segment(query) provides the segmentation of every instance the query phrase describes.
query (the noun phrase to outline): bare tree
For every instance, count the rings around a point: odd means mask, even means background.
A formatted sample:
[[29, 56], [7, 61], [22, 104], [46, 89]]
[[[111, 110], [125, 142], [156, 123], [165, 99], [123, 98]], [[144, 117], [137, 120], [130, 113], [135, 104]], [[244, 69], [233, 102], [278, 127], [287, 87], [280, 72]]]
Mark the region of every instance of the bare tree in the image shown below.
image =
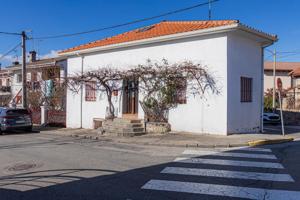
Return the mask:
[[171, 64], [166, 60], [164, 59], [160, 62], [153, 62], [149, 59], [145, 65], [139, 65], [129, 70], [128, 75], [138, 78], [140, 82], [139, 85], [140, 90], [143, 94], [143, 98], [140, 102], [149, 120], [167, 122], [167, 115], [169, 110], [176, 107], [179, 103], [183, 103], [185, 96], [190, 94], [199, 96], [203, 98], [208, 90], [212, 93], [218, 94], [220, 91], [217, 86], [215, 78], [208, 71], [205, 66], [188, 61]]
[[[206, 68], [199, 64], [195, 64], [189, 61], [178, 63], [170, 64], [165, 59], [160, 62], [153, 62], [149, 59], [145, 65], [137, 65], [128, 70], [120, 70], [115, 68], [105, 67], [94, 71], [90, 71], [70, 77], [68, 83], [70, 89], [75, 92], [78, 92], [82, 84], [93, 81], [97, 82], [95, 90], [97, 90], [105, 93], [107, 97], [109, 114], [108, 118], [114, 118], [115, 116], [114, 112], [115, 110], [112, 100], [113, 92], [122, 90], [122, 84], [124, 79], [135, 80], [139, 80], [139, 90], [143, 97], [140, 102], [147, 116], [151, 118], [155, 121], [167, 122], [167, 112], [171, 109], [176, 107], [180, 103], [181, 99], [178, 99], [178, 96], [186, 96], [186, 90], [189, 94], [198, 95], [201, 97], [205, 97], [206, 91], [210, 90], [213, 93], [219, 93], [219, 89], [217, 88], [215, 78], [210, 74]], [[180, 94], [181, 91], [185, 94]]]
[[98, 70], [85, 72], [84, 74], [80, 75], [76, 75], [72, 77], [68, 78], [69, 82], [69, 87], [72, 91], [77, 92], [79, 91], [79, 85], [93, 81], [97, 82], [96, 83], [96, 88], [93, 88], [97, 91], [104, 92], [106, 95], [108, 103], [108, 113], [109, 111], [107, 118], [112, 119], [115, 117], [115, 109], [112, 101], [113, 93], [113, 92], [118, 91], [122, 89], [122, 82], [123, 80], [126, 76], [126, 72], [115, 68], [105, 67], [103, 68], [99, 68]]

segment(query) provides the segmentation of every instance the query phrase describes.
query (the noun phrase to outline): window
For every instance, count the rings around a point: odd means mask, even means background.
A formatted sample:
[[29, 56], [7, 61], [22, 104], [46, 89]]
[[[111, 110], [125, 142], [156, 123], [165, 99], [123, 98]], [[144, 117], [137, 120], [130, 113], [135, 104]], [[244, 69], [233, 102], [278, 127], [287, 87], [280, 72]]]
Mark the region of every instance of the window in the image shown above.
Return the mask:
[[37, 72], [31, 72], [31, 80], [32, 82], [36, 82], [37, 80]]
[[240, 82], [241, 80], [240, 84], [241, 88], [240, 87], [241, 91], [241, 102], [252, 102], [252, 78], [245, 77], [241, 77]]
[[186, 100], [187, 86], [187, 81], [184, 79], [180, 79], [180, 81], [179, 79], [180, 83], [176, 90], [175, 101], [176, 103], [181, 104], [186, 104]]
[[21, 83], [22, 81], [22, 74], [17, 74], [17, 83]]
[[96, 82], [94, 81], [90, 81], [92, 82], [87, 82], [85, 85], [85, 100], [88, 101], [96, 101]]

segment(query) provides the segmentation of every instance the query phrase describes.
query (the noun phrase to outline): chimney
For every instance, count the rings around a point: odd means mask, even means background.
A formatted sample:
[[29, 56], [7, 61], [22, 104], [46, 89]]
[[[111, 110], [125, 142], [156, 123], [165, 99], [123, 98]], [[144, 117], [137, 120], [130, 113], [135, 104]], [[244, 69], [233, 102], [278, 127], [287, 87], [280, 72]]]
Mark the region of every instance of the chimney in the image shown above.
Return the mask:
[[19, 65], [19, 61], [14, 61], [13, 63], [14, 67], [15, 65]]
[[36, 51], [31, 51], [29, 52], [30, 56], [29, 61], [31, 62], [35, 62], [36, 60], [36, 53], [37, 55]]

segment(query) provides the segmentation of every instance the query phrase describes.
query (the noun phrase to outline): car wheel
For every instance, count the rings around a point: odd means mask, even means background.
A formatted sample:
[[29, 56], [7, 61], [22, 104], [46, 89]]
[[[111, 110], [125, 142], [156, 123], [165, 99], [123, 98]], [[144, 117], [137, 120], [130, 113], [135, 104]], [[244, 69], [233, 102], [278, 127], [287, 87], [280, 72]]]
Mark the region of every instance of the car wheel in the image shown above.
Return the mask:
[[25, 131], [30, 132], [32, 132], [32, 125], [31, 127], [27, 127], [25, 130]]

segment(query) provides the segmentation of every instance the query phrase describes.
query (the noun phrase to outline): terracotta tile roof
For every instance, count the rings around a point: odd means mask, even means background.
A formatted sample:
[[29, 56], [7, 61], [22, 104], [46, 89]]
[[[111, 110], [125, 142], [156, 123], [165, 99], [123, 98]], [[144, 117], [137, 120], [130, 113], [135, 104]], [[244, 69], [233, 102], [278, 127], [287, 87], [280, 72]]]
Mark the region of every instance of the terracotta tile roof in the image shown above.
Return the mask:
[[292, 71], [291, 71], [289, 75], [293, 76], [294, 77], [300, 77], [300, 67], [297, 68]]
[[[285, 71], [290, 72], [295, 69], [298, 68], [300, 68], [300, 62], [277, 62], [276, 65], [276, 71]], [[264, 63], [264, 69], [267, 70], [273, 70], [273, 62], [269, 61], [268, 61]]]
[[137, 29], [127, 32], [111, 37], [99, 40], [78, 46], [61, 51], [60, 53], [65, 53], [80, 50], [110, 45], [123, 43], [133, 41], [151, 38], [168, 35], [205, 29], [223, 26], [239, 23], [237, 20], [216, 20], [214, 21], [165, 21], [155, 24]]

